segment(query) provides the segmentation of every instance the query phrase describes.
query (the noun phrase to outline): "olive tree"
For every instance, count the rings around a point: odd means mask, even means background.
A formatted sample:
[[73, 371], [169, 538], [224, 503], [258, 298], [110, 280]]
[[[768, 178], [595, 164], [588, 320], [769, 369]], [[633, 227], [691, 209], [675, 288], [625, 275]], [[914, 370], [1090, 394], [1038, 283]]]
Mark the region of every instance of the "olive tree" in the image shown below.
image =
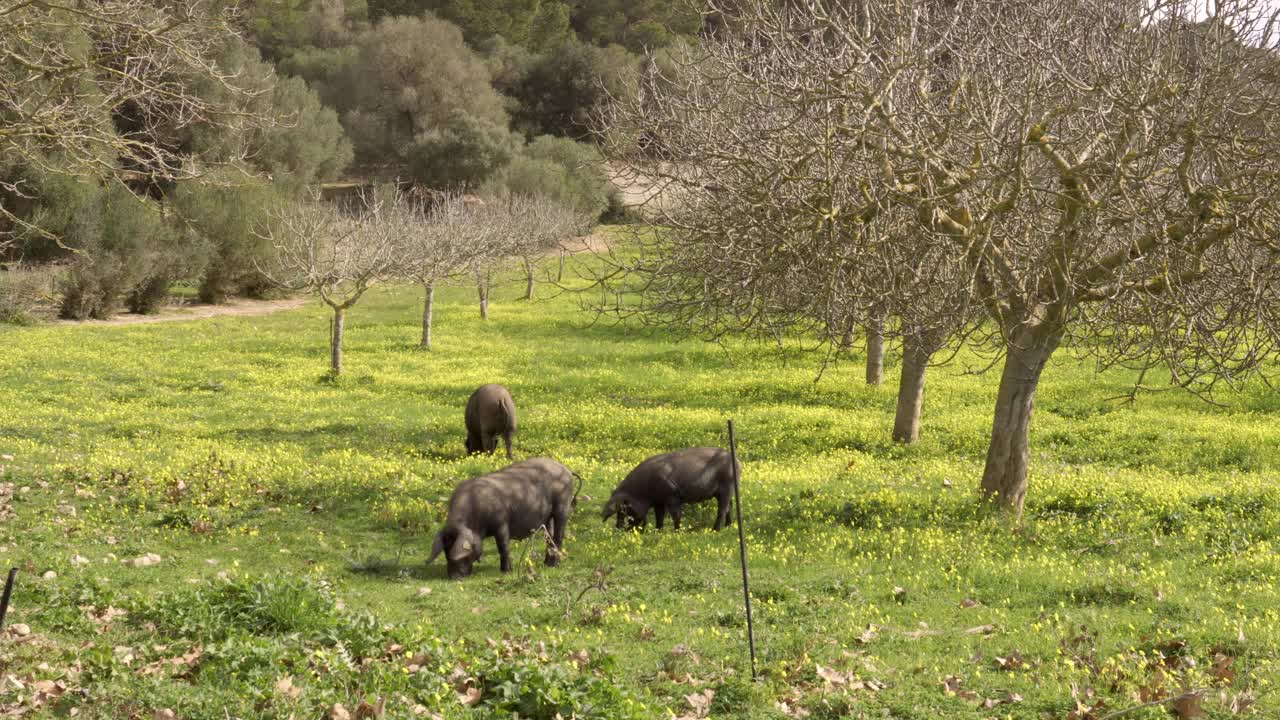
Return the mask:
[[[143, 182], [151, 187], [201, 172], [201, 149], [174, 144], [171, 132], [197, 125], [216, 125], [243, 130], [272, 125], [273, 118], [243, 109], [248, 90], [236, 84], [235, 71], [221, 66], [218, 56], [228, 36], [235, 36], [232, 7], [189, 0], [160, 4], [139, 0], [102, 0], [88, 4], [44, 0], [0, 1], [0, 167], [32, 167], [36, 174], [56, 173], [118, 184]], [[14, 231], [49, 234], [13, 211], [14, 203], [2, 202], [0, 212], [0, 242]], [[22, 179], [28, 174], [7, 175], [0, 178], [0, 191], [12, 198], [32, 198], [37, 190]], [[222, 89], [222, 93], [208, 93], [210, 86]]]
[[[1179, 0], [1064, 0], [1052, 4], [1029, 0], [834, 4], [797, 0], [784, 6], [761, 0], [732, 0], [720, 4], [735, 31], [706, 41], [663, 82], [649, 82], [611, 108], [614, 158], [657, 176], [683, 209], [663, 215], [665, 260], [640, 269], [642, 303], [683, 327], [723, 328], [727, 317], [743, 325], [796, 329], [839, 304], [858, 312], [884, 302], [911, 315], [900, 328], [923, 328], [950, 340], [969, 334], [964, 308], [980, 308], [986, 338], [1004, 357], [981, 490], [984, 497], [1020, 514], [1027, 490], [1030, 424], [1040, 373], [1064, 343], [1097, 355], [1102, 366], [1164, 367], [1173, 385], [1201, 392], [1250, 376], [1275, 349], [1280, 215], [1280, 96], [1276, 80], [1275, 14], [1263, 0], [1220, 0], [1205, 19]], [[902, 271], [911, 258], [929, 258], [929, 264]], [[656, 268], [680, 278], [661, 279]]]
[[[502, 132], [508, 123], [501, 96], [491, 87], [489, 71], [479, 56], [466, 45], [459, 29], [447, 21], [430, 17], [386, 17], [356, 38], [354, 53], [334, 72], [335, 80], [324, 98], [338, 109], [359, 161], [376, 165], [390, 163], [402, 169], [428, 173], [416, 180], [433, 185], [432, 171], [437, 170], [441, 144], [450, 144], [488, 156], [508, 154]], [[459, 131], [465, 138], [458, 142], [448, 137], [459, 124], [458, 114], [469, 119]]]

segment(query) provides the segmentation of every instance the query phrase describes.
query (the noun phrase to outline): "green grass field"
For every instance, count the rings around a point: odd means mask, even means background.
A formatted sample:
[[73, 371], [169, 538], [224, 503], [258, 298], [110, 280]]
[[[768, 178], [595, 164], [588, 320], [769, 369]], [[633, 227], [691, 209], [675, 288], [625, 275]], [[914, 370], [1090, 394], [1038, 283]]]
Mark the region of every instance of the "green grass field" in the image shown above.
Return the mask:
[[[1173, 392], [1117, 404], [1132, 378], [1059, 353], [1042, 383], [1034, 426], [1031, 490], [1021, 528], [979, 511], [975, 499], [998, 376], [967, 374], [988, 364], [970, 353], [930, 376], [922, 443], [908, 449], [890, 443], [896, 364], [883, 388], [865, 387], [858, 356], [850, 357], [815, 381], [816, 359], [793, 348], [678, 343], [615, 325], [591, 324], [572, 295], [525, 303], [517, 283], [496, 289], [491, 321], [482, 324], [466, 287], [441, 293], [434, 353], [416, 349], [421, 298], [410, 288], [379, 288], [351, 311], [344, 380], [325, 383], [327, 314], [320, 304], [272, 316], [111, 327], [0, 328], [0, 448], [4, 490], [0, 491], [0, 561], [23, 569], [0, 654], [0, 715], [23, 708], [31, 716], [216, 718], [471, 717], [578, 718], [1099, 718], [1149, 702], [1123, 718], [1280, 716], [1280, 397], [1258, 385], [1219, 408]], [[540, 542], [516, 544], [517, 572], [502, 576], [491, 540], [473, 578], [447, 582], [443, 563], [423, 565], [455, 483], [505, 464], [500, 458], [464, 457], [462, 409], [469, 392], [486, 381], [507, 384], [520, 408], [517, 456], [552, 455], [586, 476], [584, 497], [570, 523], [565, 564], [543, 568]], [[750, 682], [735, 532], [710, 532], [714, 503], [690, 510], [683, 531], [619, 532], [599, 519], [599, 506], [628, 469], [650, 454], [683, 446], [725, 444], [727, 418], [737, 423], [762, 679]]]

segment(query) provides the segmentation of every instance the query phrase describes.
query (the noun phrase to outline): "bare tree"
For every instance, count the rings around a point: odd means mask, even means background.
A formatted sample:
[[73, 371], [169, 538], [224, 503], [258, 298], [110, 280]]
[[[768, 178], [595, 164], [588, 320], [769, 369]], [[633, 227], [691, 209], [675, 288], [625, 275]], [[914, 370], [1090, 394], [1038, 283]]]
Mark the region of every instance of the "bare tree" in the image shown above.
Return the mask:
[[553, 251], [559, 250], [559, 262], [563, 267], [564, 244], [567, 240], [577, 237], [590, 227], [590, 220], [570, 207], [544, 195], [518, 196], [507, 199], [507, 210], [512, 216], [515, 234], [513, 240], [526, 275], [526, 288], [524, 300], [534, 300], [536, 276], [535, 271], [537, 261]]
[[[630, 245], [640, 249], [638, 261], [629, 253], [615, 270], [633, 290], [639, 290], [639, 304], [618, 310], [712, 338], [726, 332], [744, 332], [772, 339], [784, 332], [814, 334], [830, 344], [828, 352], [848, 349], [859, 324], [866, 330], [866, 383], [882, 384], [886, 342], [901, 334], [914, 362], [904, 364], [895, 438], [912, 443], [917, 437], [927, 361], [950, 333], [923, 343], [923, 328], [932, 324], [913, 320], [927, 299], [939, 295], [937, 263], [953, 261], [956, 252], [898, 252], [902, 243], [885, 241], [881, 236], [904, 232], [900, 217], [890, 217], [866, 188], [867, 159], [848, 152], [849, 104], [841, 97], [823, 97], [835, 77], [858, 72], [863, 60], [856, 47], [833, 36], [821, 49], [830, 56], [820, 72], [796, 60], [809, 50], [802, 29], [781, 10], [779, 15], [743, 24], [741, 33], [721, 37], [675, 60], [676, 72], [664, 75], [657, 64], [604, 117], [615, 174], [650, 188], [645, 206], [662, 231], [639, 230]], [[838, 4], [827, 21], [853, 26], [860, 20], [855, 11]], [[770, 35], [769, 21], [788, 28], [779, 39]], [[963, 306], [951, 309], [963, 318]]]
[[519, 259], [526, 276], [525, 300], [532, 300], [535, 292], [537, 260], [561, 246], [564, 241], [578, 235], [590, 224], [588, 218], [548, 197], [513, 194], [484, 200], [484, 212], [477, 214], [475, 241], [481, 249], [470, 260], [470, 271], [475, 278], [482, 319], [488, 319], [490, 285], [493, 272]]
[[346, 313], [374, 284], [403, 275], [404, 237], [420, 227], [419, 212], [398, 195], [387, 198], [366, 198], [361, 213], [348, 214], [331, 204], [300, 204], [273, 212], [269, 228], [263, 236], [273, 247], [275, 252], [271, 267], [262, 270], [272, 282], [287, 289], [314, 293], [333, 311], [331, 339], [331, 372], [335, 377], [343, 372], [343, 347]]
[[493, 272], [518, 253], [520, 244], [520, 218], [510, 210], [506, 202], [492, 199], [485, 202], [483, 221], [475, 225], [475, 240], [481, 249], [471, 258], [469, 272], [474, 275], [482, 320], [489, 320], [489, 300]]
[[[200, 164], [196, 153], [169, 141], [174, 133], [199, 123], [245, 129], [270, 125], [274, 120], [245, 111], [247, 97], [263, 91], [243, 88], [232, 73], [218, 65], [217, 54], [234, 31], [230, 7], [193, 0], [179, 0], [161, 5], [143, 0], [100, 0], [89, 4], [43, 0], [0, 0], [0, 135], [0, 165], [26, 166], [47, 173], [59, 173], [121, 183], [142, 181], [152, 185], [197, 174]], [[12, 208], [0, 203], [0, 228], [47, 234], [15, 213]], [[27, 181], [14, 177], [0, 181], [0, 190], [19, 198], [31, 198], [36, 191]]]
[[435, 199], [430, 208], [423, 213], [423, 223], [405, 233], [405, 254], [402, 271], [405, 277], [422, 285], [424, 289], [421, 347], [431, 350], [435, 290], [438, 283], [457, 276], [482, 261], [487, 253], [493, 251], [493, 244], [487, 241], [503, 219], [495, 217], [493, 205], [478, 202], [458, 194], [446, 193]]
[[865, 327], [866, 341], [866, 384], [876, 386], [883, 384], [883, 372], [885, 348], [885, 315], [877, 309], [874, 309]]
[[[976, 305], [986, 317], [979, 336], [1005, 355], [982, 486], [982, 495], [1020, 514], [1027, 487], [1029, 429], [1035, 392], [1044, 366], [1064, 342], [1098, 357], [1102, 366], [1165, 367], [1174, 385], [1203, 393], [1250, 376], [1276, 348], [1280, 197], [1280, 94], [1276, 80], [1276, 14], [1263, 0], [1219, 0], [1208, 18], [1193, 22], [1192, 3], [1175, 0], [1028, 0], [833, 4], [801, 0], [782, 5], [762, 0], [717, 2], [737, 32], [710, 40], [673, 75], [644, 83], [610, 110], [615, 136], [644, 142], [612, 144], [610, 156], [657, 176], [683, 209], [661, 214], [664, 259], [628, 268], [629, 288], [643, 295], [638, 312], [660, 311], [663, 323], [715, 332], [728, 326], [804, 329], [803, 317], [826, 317], [838, 306], [861, 312], [883, 300], [901, 320], [898, 332], [922, 334], [924, 348], [970, 333], [963, 318]], [[912, 257], [932, 262], [901, 272]]]

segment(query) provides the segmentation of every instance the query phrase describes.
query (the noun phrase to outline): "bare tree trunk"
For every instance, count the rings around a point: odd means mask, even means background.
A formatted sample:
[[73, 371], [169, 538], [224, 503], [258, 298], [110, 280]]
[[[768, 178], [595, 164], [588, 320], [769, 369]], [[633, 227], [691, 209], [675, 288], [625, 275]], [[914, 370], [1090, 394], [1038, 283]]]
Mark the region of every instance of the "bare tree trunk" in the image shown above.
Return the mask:
[[565, 253], [563, 249], [561, 249], [559, 254], [558, 267], [556, 279], [557, 283], [562, 281], [565, 267]]
[[997, 398], [990, 444], [981, 486], [983, 497], [1020, 517], [1027, 488], [1027, 474], [1029, 458], [1029, 427], [1032, 418], [1035, 392], [1045, 365], [1060, 342], [1060, 337], [1049, 334], [1024, 331], [1011, 336]]
[[917, 335], [909, 335], [904, 338], [903, 360], [897, 402], [895, 422], [892, 436], [895, 441], [910, 444], [918, 441], [920, 432], [921, 416], [927, 368], [934, 349], [927, 346], [927, 340]]
[[343, 343], [345, 319], [345, 308], [335, 307], [332, 325], [331, 346], [331, 373], [336, 376], [341, 374], [343, 370]]
[[528, 258], [524, 258], [523, 262], [527, 278], [526, 293], [524, 299], [529, 302], [534, 299], [535, 289], [535, 275], [533, 263]]
[[487, 279], [481, 272], [476, 272], [477, 285], [480, 307], [480, 313], [482, 320], [489, 320], [489, 289]]
[[431, 335], [433, 316], [434, 292], [434, 282], [424, 283], [424, 309], [422, 319], [422, 330], [421, 347], [428, 350], [431, 350]]
[[867, 337], [866, 342], [866, 384], [876, 386], [881, 385], [883, 381], [884, 343], [884, 321], [883, 316], [876, 316], [868, 324], [866, 328]]

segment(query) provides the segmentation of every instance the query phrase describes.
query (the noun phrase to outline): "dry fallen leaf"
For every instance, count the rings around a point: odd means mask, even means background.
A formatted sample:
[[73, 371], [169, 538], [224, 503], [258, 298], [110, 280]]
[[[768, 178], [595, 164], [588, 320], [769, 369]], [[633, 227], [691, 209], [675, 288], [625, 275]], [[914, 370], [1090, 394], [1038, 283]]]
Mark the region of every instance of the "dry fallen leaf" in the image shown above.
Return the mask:
[[843, 672], [830, 668], [825, 667], [821, 665], [816, 665], [816, 674], [830, 685], [837, 686], [847, 685], [851, 678], [851, 673]]
[[376, 704], [371, 704], [363, 700], [357, 708], [356, 715], [356, 720], [374, 720], [381, 718], [385, 715], [385, 698], [379, 698]]
[[1008, 671], [1022, 669], [1025, 665], [1024, 660], [1020, 653], [1016, 650], [1003, 657], [999, 656], [995, 658], [998, 669]]
[[782, 713], [787, 716], [800, 719], [807, 718], [811, 713], [802, 707], [791, 705], [784, 701], [777, 701], [774, 706]]
[[712, 689], [708, 688], [698, 693], [695, 693], [685, 696], [686, 701], [694, 711], [696, 718], [705, 718], [708, 714], [716, 692]]
[[302, 690], [293, 684], [292, 676], [286, 675], [278, 680], [275, 686], [276, 691], [291, 700], [296, 700], [301, 694]]
[[1067, 714], [1067, 720], [1097, 720], [1099, 714], [1106, 705], [1105, 700], [1098, 698], [1095, 690], [1090, 687], [1081, 692], [1075, 684], [1072, 684], [1072, 696], [1077, 704], [1077, 708]]
[[955, 675], [944, 678], [942, 682], [945, 694], [949, 696], [954, 696], [969, 700], [973, 700], [977, 698], [977, 693], [973, 691], [963, 689], [963, 679]]
[[170, 709], [161, 709], [155, 711], [153, 715], [153, 720], [176, 720], [177, 717], [175, 712]]
[[1022, 702], [1023, 698], [1020, 694], [1014, 693], [1007, 693], [1004, 697], [998, 698], [988, 698], [982, 701], [981, 706], [985, 709], [992, 709], [1003, 704], [1014, 704]]
[[970, 635], [977, 635], [975, 634], [989, 635], [995, 632], [997, 628], [994, 624], [988, 624], [966, 629], [963, 634]]
[[879, 627], [874, 624], [868, 624], [865, 630], [856, 638], [859, 643], [864, 644], [868, 644], [877, 638]]
[[162, 560], [160, 556], [153, 553], [147, 553], [146, 555], [124, 561], [124, 564], [136, 567], [147, 567], [159, 564]]
[[964, 609], [968, 609], [980, 606], [982, 604], [974, 599], [966, 598], [961, 601], [959, 606]]
[[33, 699], [36, 704], [40, 704], [51, 701], [55, 701], [68, 690], [65, 683], [61, 681], [42, 680], [36, 681], [31, 685], [35, 695]]
[[1232, 667], [1235, 658], [1222, 653], [1216, 653], [1213, 658], [1213, 663], [1209, 672], [1216, 679], [1224, 684], [1228, 684], [1232, 683], [1236, 676], [1236, 672]]
[[465, 706], [469, 706], [473, 705], [481, 699], [481, 691], [475, 687], [468, 687], [465, 692], [461, 692], [457, 694], [459, 703]]
[[1230, 696], [1225, 690], [1222, 694], [1222, 699], [1223, 703], [1232, 714], [1245, 714], [1255, 704], [1256, 698], [1251, 691], [1247, 690]]
[[102, 626], [110, 625], [114, 621], [129, 614], [125, 610], [109, 606], [100, 611], [90, 605], [86, 605], [79, 608], [84, 611], [86, 616], [92, 623]]
[[351, 714], [342, 704], [338, 703], [338, 704], [333, 705], [329, 714], [330, 720], [351, 720]]

